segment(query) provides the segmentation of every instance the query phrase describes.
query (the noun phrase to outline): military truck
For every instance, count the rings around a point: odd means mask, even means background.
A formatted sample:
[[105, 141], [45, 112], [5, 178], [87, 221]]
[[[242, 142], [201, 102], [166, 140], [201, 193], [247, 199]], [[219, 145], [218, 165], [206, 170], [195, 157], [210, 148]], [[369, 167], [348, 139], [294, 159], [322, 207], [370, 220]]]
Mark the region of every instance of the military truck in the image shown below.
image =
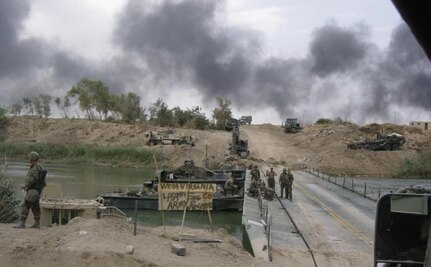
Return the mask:
[[149, 146], [160, 145], [176, 145], [187, 144], [193, 146], [195, 145], [195, 141], [193, 140], [192, 136], [182, 135], [178, 137], [172, 137], [164, 132], [158, 132], [154, 133], [151, 131], [149, 131], [145, 133], [146, 140], [145, 144]]
[[248, 116], [248, 115], [246, 116], [241, 116], [239, 120], [239, 124], [242, 125], [251, 124], [252, 120], [252, 116]]
[[431, 266], [431, 241], [430, 237], [431, 211], [431, 186], [420, 185], [402, 189], [394, 193], [385, 195], [378, 200], [376, 213], [375, 228], [374, 261], [374, 266]]
[[296, 133], [300, 131], [302, 129], [300, 123], [298, 123], [297, 118], [287, 118], [282, 126], [284, 128], [284, 132], [287, 133]]
[[354, 142], [347, 145], [348, 149], [364, 149], [376, 151], [386, 151], [399, 150], [405, 142], [405, 139], [403, 135], [396, 133], [387, 134], [383, 134], [377, 133], [376, 139], [367, 140], [358, 142]]

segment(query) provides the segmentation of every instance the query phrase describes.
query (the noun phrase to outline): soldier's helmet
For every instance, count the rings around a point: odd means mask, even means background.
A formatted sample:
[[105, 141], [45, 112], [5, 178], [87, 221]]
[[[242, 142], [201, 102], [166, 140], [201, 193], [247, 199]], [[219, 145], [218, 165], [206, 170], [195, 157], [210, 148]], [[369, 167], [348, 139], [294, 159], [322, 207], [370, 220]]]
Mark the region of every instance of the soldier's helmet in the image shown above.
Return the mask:
[[288, 170], [285, 168], [283, 168], [283, 172], [286, 172]]
[[253, 168], [256, 169], [259, 167], [256, 165], [255, 164]]
[[28, 154], [28, 159], [32, 161], [38, 161], [39, 159], [39, 154], [37, 152], [33, 151]]

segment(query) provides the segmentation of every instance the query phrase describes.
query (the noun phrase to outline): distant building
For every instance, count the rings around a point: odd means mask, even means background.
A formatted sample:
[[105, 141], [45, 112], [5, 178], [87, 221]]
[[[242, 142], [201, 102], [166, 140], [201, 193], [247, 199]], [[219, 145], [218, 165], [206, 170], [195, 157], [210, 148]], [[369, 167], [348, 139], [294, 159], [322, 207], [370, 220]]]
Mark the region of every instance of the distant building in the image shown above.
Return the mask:
[[427, 131], [430, 130], [431, 122], [421, 121], [413, 121], [409, 122], [409, 125], [412, 126], [419, 128], [420, 128]]

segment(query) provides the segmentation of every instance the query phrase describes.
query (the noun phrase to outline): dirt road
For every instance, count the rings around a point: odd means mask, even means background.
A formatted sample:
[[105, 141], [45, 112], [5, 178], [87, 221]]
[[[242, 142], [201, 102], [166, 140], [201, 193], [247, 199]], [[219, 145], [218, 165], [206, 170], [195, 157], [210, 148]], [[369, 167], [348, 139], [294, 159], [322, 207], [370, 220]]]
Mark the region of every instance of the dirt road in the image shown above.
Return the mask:
[[269, 125], [261, 125], [257, 126], [253, 125], [241, 126], [241, 132], [248, 141], [251, 152], [251, 157], [263, 162], [266, 164], [282, 164], [289, 163], [290, 167], [302, 167], [306, 164], [308, 160], [306, 151], [295, 145], [294, 136], [285, 134], [280, 127]]

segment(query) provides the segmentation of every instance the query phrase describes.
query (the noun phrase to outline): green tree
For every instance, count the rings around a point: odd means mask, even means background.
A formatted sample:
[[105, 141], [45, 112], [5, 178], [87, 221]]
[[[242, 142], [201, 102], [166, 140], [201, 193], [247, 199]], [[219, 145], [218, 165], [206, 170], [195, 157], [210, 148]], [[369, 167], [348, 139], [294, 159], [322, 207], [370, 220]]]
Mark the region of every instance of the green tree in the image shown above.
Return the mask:
[[91, 80], [85, 78], [80, 81], [68, 91], [66, 96], [69, 97], [75, 98], [78, 103], [79, 101], [79, 105], [81, 109], [81, 110], [85, 112], [87, 117], [93, 120], [93, 116], [92, 109], [94, 105], [93, 100], [89, 86], [91, 86]]
[[28, 114], [34, 114], [34, 110], [32, 100], [28, 97], [23, 97], [22, 100], [24, 104], [24, 107], [27, 111], [28, 109]]
[[38, 94], [40, 95], [32, 99], [33, 106], [36, 113], [39, 117], [43, 117], [48, 118], [51, 114], [50, 101], [51, 103], [52, 98], [50, 95], [40, 94]]
[[160, 126], [172, 126], [173, 122], [173, 114], [172, 110], [169, 110], [167, 105], [159, 98], [156, 102], [151, 105], [149, 109], [150, 115], [150, 121], [154, 121], [155, 122]]
[[133, 123], [139, 120], [145, 120], [145, 115], [143, 110], [140, 105], [140, 97], [130, 91], [127, 95], [123, 95], [119, 96], [112, 95], [111, 98], [113, 109], [116, 113], [118, 113], [121, 118], [121, 120], [127, 123]]
[[225, 127], [226, 121], [230, 118], [232, 114], [231, 109], [231, 101], [226, 98], [222, 98], [218, 97], [216, 98], [218, 106], [218, 107], [213, 110], [213, 118], [216, 130], [217, 129], [224, 129]]
[[4, 141], [5, 139], [5, 133], [9, 120], [7, 116], [6, 117], [7, 111], [7, 109], [0, 107], [0, 141]]
[[208, 128], [210, 124], [209, 120], [206, 118], [205, 114], [200, 111], [202, 110], [198, 105], [190, 110], [188, 110], [192, 115], [192, 120], [188, 123], [190, 124], [189, 128], [199, 129], [203, 130]]
[[18, 218], [17, 207], [19, 202], [14, 191], [13, 185], [10, 180], [5, 177], [5, 172], [6, 168], [5, 164], [0, 164], [0, 223], [9, 223], [14, 222]]
[[10, 109], [10, 114], [12, 114], [14, 116], [18, 116], [20, 115], [23, 108], [23, 107], [20, 102], [19, 102], [12, 104], [12, 105]]
[[43, 104], [41, 98], [37, 97], [32, 99], [32, 103], [34, 108], [35, 114], [40, 117], [43, 117]]
[[50, 103], [51, 105], [52, 96], [43, 94], [40, 94], [39, 97], [42, 104], [42, 113], [43, 117], [48, 118], [51, 114], [51, 110]]
[[68, 96], [67, 95], [63, 98], [63, 102], [60, 97], [56, 97], [54, 101], [58, 108], [62, 110], [63, 110], [64, 116], [66, 118], [68, 118], [67, 110], [70, 106], [70, 100]]
[[172, 109], [173, 115], [173, 119], [178, 126], [183, 127], [187, 122], [188, 121], [192, 119], [193, 118], [179, 107], [178, 106]]

